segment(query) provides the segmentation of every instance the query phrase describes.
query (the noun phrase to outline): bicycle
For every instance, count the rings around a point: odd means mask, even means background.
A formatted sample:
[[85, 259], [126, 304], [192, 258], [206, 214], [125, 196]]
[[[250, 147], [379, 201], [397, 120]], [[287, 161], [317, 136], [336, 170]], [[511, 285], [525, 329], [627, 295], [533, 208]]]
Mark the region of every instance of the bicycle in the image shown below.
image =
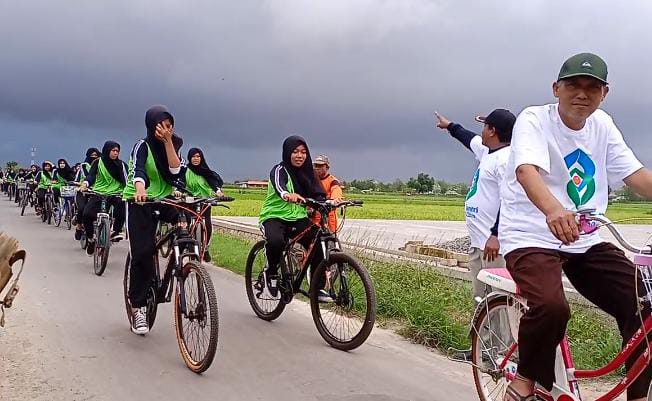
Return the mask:
[[15, 203], [20, 207], [22, 206], [22, 201], [25, 196], [25, 191], [26, 193], [28, 189], [27, 184], [24, 180], [20, 180], [15, 183], [16, 187]]
[[[516, 375], [518, 363], [518, 327], [521, 317], [527, 310], [526, 300], [520, 296], [518, 288], [507, 270], [503, 268], [482, 269], [476, 278], [494, 289], [478, 304], [471, 323], [471, 361], [460, 361], [472, 365], [475, 386], [481, 401], [502, 401], [506, 388]], [[541, 399], [548, 401], [581, 401], [578, 379], [603, 377], [619, 368], [641, 343], [646, 342], [649, 347], [638, 358], [622, 380], [597, 400], [602, 401], [609, 401], [614, 399], [627, 389], [630, 385], [650, 363], [650, 349], [647, 336], [652, 330], [652, 316], [648, 316], [643, 323], [643, 330], [638, 330], [616, 357], [605, 366], [594, 370], [580, 370], [575, 367], [568, 338], [564, 338], [557, 348], [557, 359], [555, 371], [555, 381], [551, 393], [537, 386], [534, 393]], [[639, 272], [647, 294], [640, 300], [649, 306], [652, 301], [652, 247], [648, 246], [641, 248], [631, 245], [607, 217], [596, 214], [592, 209], [578, 212], [583, 233], [589, 234], [597, 230], [600, 226], [606, 226], [625, 249], [635, 253], [634, 262]], [[652, 399], [652, 385], [648, 393], [648, 399]]]
[[52, 222], [52, 218], [55, 212], [55, 208], [54, 195], [52, 191], [52, 185], [46, 185], [46, 191], [42, 209], [41, 212], [41, 216], [42, 222], [46, 222], [49, 226]]
[[[175, 221], [164, 235], [156, 240], [155, 251], [153, 257], [155, 274], [147, 294], [146, 318], [150, 329], [154, 326], [159, 303], [171, 302], [173, 289], [175, 291], [174, 302], [174, 317], [177, 341], [181, 355], [187, 367], [195, 373], [202, 373], [210, 367], [217, 351], [219, 327], [218, 307], [216, 293], [210, 276], [200, 261], [200, 246], [189, 232], [186, 213], [196, 214], [193, 209], [196, 205], [213, 203], [216, 198], [198, 198], [174, 199], [164, 198], [137, 203], [141, 204], [160, 204], [175, 207], [178, 211]], [[125, 306], [130, 325], [132, 322], [132, 309], [129, 299], [129, 287], [131, 254], [127, 255], [123, 283]], [[161, 275], [159, 260], [159, 254], [164, 246], [169, 250], [165, 269]], [[195, 216], [196, 220], [201, 221], [201, 216]], [[127, 202], [135, 202], [131, 199]]]
[[[207, 238], [207, 232], [204, 221], [204, 214], [209, 207], [214, 206], [224, 207], [229, 210], [228, 206], [219, 202], [230, 202], [234, 200], [234, 197], [224, 196], [214, 197], [215, 201], [211, 204], [200, 205], [202, 204], [196, 204], [194, 209], [195, 213], [188, 216], [190, 217], [191, 234], [200, 245], [200, 253], [201, 259], [203, 262], [205, 253], [209, 247], [209, 238]], [[196, 216], [201, 216], [201, 219], [197, 220]]]
[[[113, 198], [121, 199], [123, 193], [105, 194], [88, 189], [85, 193], [99, 197], [101, 200], [100, 205], [100, 209], [93, 224], [94, 234], [94, 246], [93, 259], [94, 273], [98, 276], [102, 276], [106, 268], [112, 241], [111, 238], [111, 230], [114, 222], [113, 213], [113, 206], [107, 206], [108, 201]], [[87, 247], [90, 244], [85, 239]]]
[[8, 183], [7, 192], [9, 200], [11, 202], [16, 194], [16, 186], [14, 181], [13, 180], [9, 180]]
[[60, 189], [60, 196], [58, 212], [55, 215], [55, 223], [58, 228], [62, 222], [66, 222], [67, 229], [71, 231], [72, 225], [72, 218], [74, 215], [75, 206], [74, 205], [74, 198], [76, 194], [77, 188], [73, 186], [62, 186]]
[[20, 202], [21, 212], [21, 216], [23, 216], [28, 203], [32, 208], [35, 204], [34, 193], [34, 187], [33, 189], [34, 182], [33, 180], [29, 180], [24, 183], [28, 186], [26, 190], [21, 198], [21, 204]]
[[[277, 319], [282, 313], [286, 305], [291, 302], [295, 294], [301, 294], [309, 298], [313, 320], [319, 333], [326, 342], [334, 348], [347, 351], [357, 348], [365, 342], [374, 327], [376, 315], [376, 299], [374, 286], [367, 270], [357, 259], [342, 250], [337, 235], [328, 228], [328, 216], [330, 211], [340, 207], [362, 206], [363, 202], [355, 200], [345, 201], [337, 205], [329, 201], [317, 201], [313, 199], [306, 199], [306, 205], [321, 213], [320, 223], [310, 227], [296, 235], [288, 241], [279, 265], [282, 275], [279, 285], [279, 295], [273, 298], [268, 290], [267, 292], [263, 272], [267, 265], [264, 240], [257, 242], [250, 251], [246, 264], [245, 275], [246, 289], [249, 302], [256, 315], [263, 320], [271, 321]], [[312, 273], [308, 273], [313, 252], [323, 252], [324, 260]], [[304, 251], [297, 241], [316, 230], [315, 236], [308, 250]], [[332, 302], [326, 303], [318, 301], [321, 290], [327, 291]], [[308, 292], [302, 287], [303, 281], [308, 275]], [[314, 279], [325, 276], [325, 280]]]

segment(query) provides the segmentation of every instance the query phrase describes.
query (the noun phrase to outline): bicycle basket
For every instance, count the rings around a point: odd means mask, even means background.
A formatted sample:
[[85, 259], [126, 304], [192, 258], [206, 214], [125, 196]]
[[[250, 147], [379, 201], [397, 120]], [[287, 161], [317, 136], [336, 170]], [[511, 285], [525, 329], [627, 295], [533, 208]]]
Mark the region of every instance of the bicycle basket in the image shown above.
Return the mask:
[[77, 189], [76, 187], [70, 186], [62, 186], [60, 190], [61, 192], [61, 196], [64, 197], [75, 197]]
[[14, 274], [12, 267], [18, 260], [22, 261], [21, 266], [14, 279], [9, 286], [4, 296], [0, 301], [0, 308], [1, 312], [0, 323], [0, 327], [4, 327], [4, 308], [10, 308], [19, 290], [17, 283], [21, 274], [26, 254], [26, 251], [18, 249], [18, 241], [14, 238], [4, 233], [0, 232], [0, 294], [2, 294], [9, 283]]
[[17, 185], [17, 189], [19, 190], [23, 189], [27, 189], [27, 183], [23, 182], [18, 182]]

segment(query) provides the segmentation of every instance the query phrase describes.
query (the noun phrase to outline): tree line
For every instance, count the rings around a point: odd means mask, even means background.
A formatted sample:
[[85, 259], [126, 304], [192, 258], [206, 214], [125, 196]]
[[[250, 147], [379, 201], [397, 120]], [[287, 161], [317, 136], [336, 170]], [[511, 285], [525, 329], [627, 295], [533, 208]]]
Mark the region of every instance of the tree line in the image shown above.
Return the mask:
[[343, 181], [343, 185], [347, 188], [347, 192], [366, 191], [381, 192], [417, 193], [421, 194], [452, 195], [456, 194], [465, 196], [469, 189], [468, 183], [453, 183], [443, 180], [435, 178], [425, 173], [420, 173], [416, 176], [411, 178], [405, 182], [401, 179], [397, 179], [392, 182], [383, 182], [373, 179], [356, 179], [349, 181]]

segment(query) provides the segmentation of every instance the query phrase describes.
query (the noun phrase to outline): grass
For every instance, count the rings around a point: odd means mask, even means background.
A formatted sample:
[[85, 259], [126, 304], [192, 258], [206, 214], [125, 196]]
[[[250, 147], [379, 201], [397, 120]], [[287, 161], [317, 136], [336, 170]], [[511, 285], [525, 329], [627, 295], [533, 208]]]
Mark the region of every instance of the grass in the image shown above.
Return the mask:
[[[394, 193], [364, 194], [356, 193], [347, 195], [347, 197], [366, 201], [363, 208], [347, 208], [347, 216], [351, 218], [371, 219], [406, 220], [437, 220], [464, 221], [464, 198], [458, 197], [440, 197], [429, 195], [418, 195], [410, 196]], [[261, 207], [266, 194], [266, 190], [260, 189], [250, 189], [242, 190], [238, 188], [232, 187], [224, 190], [229, 194], [235, 197], [235, 201], [229, 204], [230, 209], [214, 208], [214, 214], [229, 216], [258, 216]], [[614, 203], [609, 206], [607, 216], [613, 220], [650, 218], [650, 220], [629, 221], [626, 223], [637, 223], [648, 224], [652, 223], [652, 204], [644, 202], [638, 203]]]
[[[391, 264], [362, 258], [373, 279], [377, 294], [378, 314], [378, 323], [398, 326], [397, 332], [414, 342], [437, 348], [444, 351], [450, 347], [462, 349], [469, 346], [469, 322], [473, 313], [474, 304], [471, 298], [471, 288], [470, 283], [443, 276], [422, 265], [406, 264]], [[579, 305], [572, 305], [573, 317], [569, 324], [568, 332], [577, 366], [584, 368], [594, 368], [604, 364], [620, 350], [620, 338], [613, 320], [595, 309]], [[211, 242], [211, 253], [216, 264], [242, 275], [248, 254], [253, 242], [233, 235], [216, 233]]]

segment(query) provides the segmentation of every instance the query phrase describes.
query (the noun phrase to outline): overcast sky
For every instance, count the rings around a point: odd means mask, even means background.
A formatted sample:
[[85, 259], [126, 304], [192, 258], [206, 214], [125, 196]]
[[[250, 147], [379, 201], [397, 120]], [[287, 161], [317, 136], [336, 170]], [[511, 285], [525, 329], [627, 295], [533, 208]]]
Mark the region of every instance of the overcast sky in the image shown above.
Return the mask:
[[313, 154], [326, 153], [332, 158], [333, 172], [343, 178], [403, 179], [422, 171], [441, 179], [469, 181], [475, 166], [471, 154], [433, 124], [434, 109], [471, 129], [481, 129], [472, 117], [502, 106], [516, 113], [526, 106], [554, 101], [550, 88], [564, 59], [579, 51], [593, 51], [608, 61], [611, 91], [603, 107], [612, 115], [634, 151], [645, 164], [652, 165], [652, 146], [649, 116], [652, 109], [651, 1], [581, 1], [289, 0], [252, 1], [128, 0], [59, 1], [0, 0], [0, 161], [14, 159], [27, 164], [31, 146], [38, 147], [37, 160], [63, 158], [79, 162], [86, 148], [113, 138], [122, 144], [124, 160], [138, 138], [145, 136], [144, 113], [151, 104], [165, 103], [175, 116], [177, 130], [185, 140], [184, 151], [195, 145], [204, 148], [210, 165], [228, 180], [265, 176], [280, 157], [282, 140], [291, 133], [305, 136]]

